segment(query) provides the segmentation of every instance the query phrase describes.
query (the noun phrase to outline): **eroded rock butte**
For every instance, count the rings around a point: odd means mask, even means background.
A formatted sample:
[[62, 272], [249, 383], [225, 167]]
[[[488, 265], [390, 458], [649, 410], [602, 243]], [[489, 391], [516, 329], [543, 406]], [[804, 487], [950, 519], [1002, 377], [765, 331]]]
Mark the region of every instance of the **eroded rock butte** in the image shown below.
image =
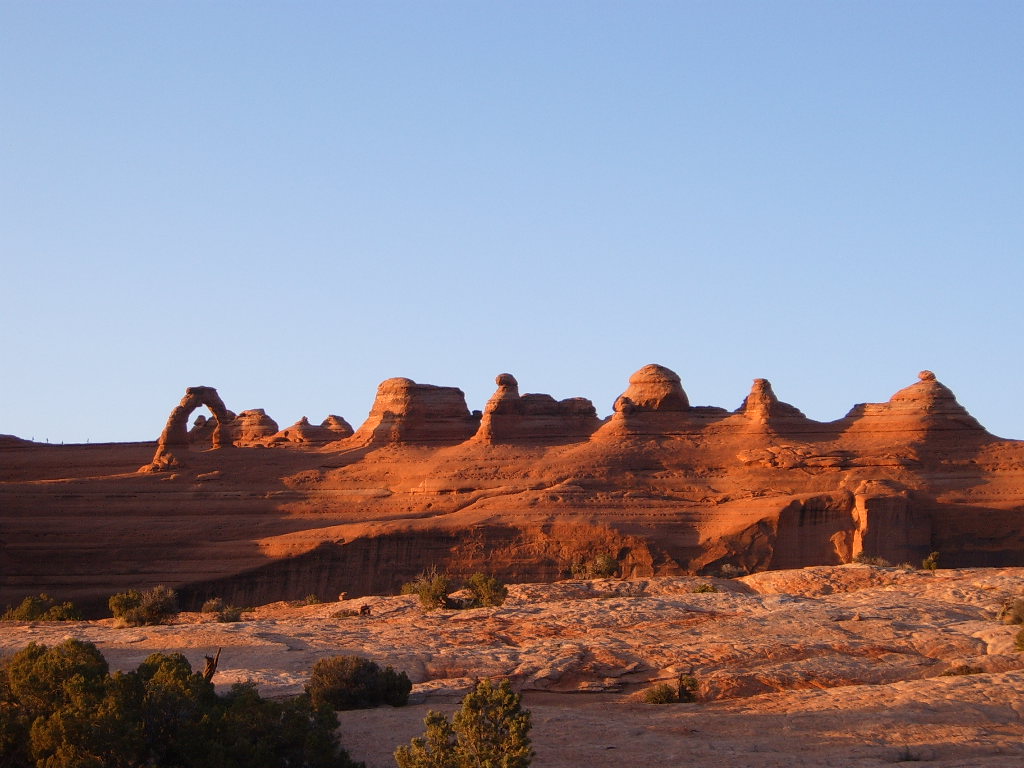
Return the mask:
[[[165, 583], [179, 588], [188, 605], [215, 594], [237, 604], [255, 604], [307, 595], [387, 593], [431, 564], [461, 574], [485, 569], [511, 581], [551, 581], [610, 557], [622, 575], [640, 577], [736, 569], [749, 571], [847, 563], [863, 554], [913, 564], [935, 550], [947, 566], [1024, 565], [1024, 442], [995, 437], [984, 429], [930, 371], [883, 403], [855, 405], [841, 420], [819, 423], [778, 398], [767, 380], [758, 379], [738, 409], [691, 405], [679, 376], [664, 366], [648, 365], [636, 372], [603, 421], [589, 400], [522, 393], [514, 376], [504, 372], [482, 412], [469, 410], [462, 390], [393, 377], [381, 383], [369, 415], [357, 430], [334, 414], [317, 426], [305, 418], [284, 430], [260, 408], [231, 413], [212, 387], [191, 387], [170, 415], [158, 443], [45, 446], [13, 439], [1, 442], [0, 508], [2, 585], [0, 603], [43, 590], [99, 607], [113, 591]], [[187, 419], [203, 405], [211, 412], [187, 432]]]

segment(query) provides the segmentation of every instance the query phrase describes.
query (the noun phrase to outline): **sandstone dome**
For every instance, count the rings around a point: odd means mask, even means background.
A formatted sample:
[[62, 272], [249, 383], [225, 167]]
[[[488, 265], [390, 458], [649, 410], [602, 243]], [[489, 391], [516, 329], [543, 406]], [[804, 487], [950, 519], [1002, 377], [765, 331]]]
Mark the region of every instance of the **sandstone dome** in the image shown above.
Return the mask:
[[617, 399], [614, 409], [619, 412], [641, 411], [658, 412], [679, 412], [688, 410], [690, 406], [687, 396], [681, 385], [680, 377], [672, 370], [657, 364], [650, 364], [643, 367], [630, 376], [628, 389]]

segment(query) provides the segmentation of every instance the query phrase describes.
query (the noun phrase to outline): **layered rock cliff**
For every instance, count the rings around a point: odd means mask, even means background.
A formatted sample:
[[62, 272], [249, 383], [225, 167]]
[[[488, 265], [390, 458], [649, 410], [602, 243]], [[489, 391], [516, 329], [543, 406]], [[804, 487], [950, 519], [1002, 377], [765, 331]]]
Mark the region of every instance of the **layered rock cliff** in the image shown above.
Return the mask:
[[[483, 412], [470, 412], [461, 390], [395, 378], [382, 382], [368, 417], [356, 431], [336, 415], [315, 426], [307, 418], [283, 430], [260, 408], [231, 413], [211, 387], [192, 387], [172, 413], [157, 446], [42, 446], [7, 440], [0, 478], [0, 561], [4, 574], [0, 603], [41, 589], [99, 603], [114, 590], [170, 582], [195, 600], [218, 592], [251, 602], [323, 591], [387, 591], [431, 564], [457, 572], [488, 570], [513, 579], [556, 579], [603, 558], [633, 576], [731, 569], [755, 570], [844, 563], [863, 555], [914, 563], [935, 550], [947, 565], [1024, 565], [1024, 444], [990, 435], [929, 371], [885, 403], [859, 404], [837, 422], [816, 422], [778, 398], [767, 380], [757, 379], [739, 409], [692, 405], [677, 373], [651, 364], [635, 373], [603, 422], [589, 400], [520, 393], [515, 376], [502, 374]], [[205, 404], [212, 416], [186, 433], [187, 418]]]

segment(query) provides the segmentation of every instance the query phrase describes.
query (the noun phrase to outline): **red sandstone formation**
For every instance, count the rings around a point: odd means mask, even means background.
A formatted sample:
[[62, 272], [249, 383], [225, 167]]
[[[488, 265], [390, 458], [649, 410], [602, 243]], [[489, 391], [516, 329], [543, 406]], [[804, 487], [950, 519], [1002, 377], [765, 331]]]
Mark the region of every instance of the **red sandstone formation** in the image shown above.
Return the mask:
[[196, 409], [202, 406], [208, 407], [217, 421], [212, 436], [214, 447], [221, 447], [231, 445], [231, 438], [225, 434], [224, 426], [229, 420], [227, 409], [214, 387], [197, 386], [187, 388], [185, 396], [173, 410], [159, 439], [157, 451], [150, 463], [142, 468], [143, 471], [162, 471], [180, 466], [180, 462], [175, 452], [187, 451], [189, 444], [187, 425], [190, 414]]
[[353, 435], [354, 431], [350, 424], [343, 418], [337, 415], [331, 414], [322, 422], [320, 426], [328, 429], [336, 433], [335, 439], [343, 439]]
[[571, 398], [559, 401], [546, 394], [519, 394], [518, 383], [512, 374], [504, 373], [496, 377], [497, 390], [485, 406], [480, 425], [474, 439], [482, 443], [542, 442], [546, 441], [569, 442], [582, 440], [594, 432], [600, 424], [593, 404], [585, 398]]
[[304, 416], [295, 424], [273, 435], [267, 442], [274, 444], [288, 442], [302, 444], [321, 445], [343, 439], [338, 431], [332, 430], [325, 426], [311, 425], [308, 418]]
[[[207, 418], [205, 415], [201, 414], [195, 418], [192, 428], [188, 431], [188, 437], [190, 445], [204, 445], [209, 448], [212, 443], [213, 432], [218, 422], [215, 418]], [[227, 412], [228, 423], [237, 416], [229, 410]]]
[[251, 409], [243, 411], [228, 425], [228, 429], [232, 435], [235, 445], [242, 446], [251, 446], [263, 444], [269, 438], [273, 437], [279, 430], [277, 422], [265, 413], [265, 409]]
[[628, 389], [615, 401], [614, 410], [619, 413], [648, 412], [676, 412], [687, 411], [690, 407], [688, 399], [681, 385], [679, 376], [674, 372], [660, 365], [652, 364], [643, 367], [630, 377]]
[[738, 411], [754, 424], [762, 426], [770, 426], [782, 419], [796, 419], [806, 421], [804, 414], [798, 409], [786, 403], [781, 402], [776, 396], [768, 379], [759, 378], [754, 380], [751, 391], [746, 398]]
[[914, 435], [914, 442], [931, 438], [942, 440], [943, 434], [957, 433], [959, 441], [966, 439], [972, 442], [990, 437], [981, 425], [957, 401], [951, 390], [936, 380], [935, 374], [928, 370], [918, 373], [919, 381], [897, 392], [886, 404], [857, 404], [845, 418], [850, 424], [849, 437], [871, 435], [877, 440], [891, 434], [897, 443], [906, 442], [905, 435]]
[[[587, 400], [520, 394], [514, 377], [503, 373], [481, 419], [470, 413], [461, 390], [392, 378], [382, 383], [366, 422], [349, 438], [340, 418], [315, 427], [304, 421], [281, 432], [263, 411], [245, 411], [233, 420], [212, 388], [192, 388], [170, 417], [147, 473], [132, 474], [153, 445], [61, 446], [0, 442], [0, 526], [4, 530], [2, 604], [39, 591], [100, 602], [113, 591], [165, 582], [179, 587], [188, 600], [216, 594], [239, 605], [315, 593], [387, 591], [431, 564], [460, 573], [483, 569], [513, 580], [555, 580], [599, 555], [612, 555], [625, 576], [714, 570], [729, 565], [755, 570], [844, 563], [861, 553], [911, 563], [938, 549], [944, 565], [1024, 565], [1024, 442], [996, 438], [982, 428], [930, 372], [883, 404], [860, 404], [836, 422], [816, 422], [777, 398], [768, 382], [759, 378], [739, 410], [691, 405], [676, 373], [655, 364], [638, 370], [603, 425]], [[208, 451], [203, 440], [190, 445], [184, 428], [190, 412], [204, 403], [213, 410], [217, 445], [240, 445], [233, 451]]]
[[390, 378], [379, 385], [375, 401], [367, 419], [352, 438], [353, 443], [374, 445], [413, 443], [459, 443], [471, 437], [480, 423], [468, 410], [463, 392], [458, 388], [419, 384], [407, 378]]

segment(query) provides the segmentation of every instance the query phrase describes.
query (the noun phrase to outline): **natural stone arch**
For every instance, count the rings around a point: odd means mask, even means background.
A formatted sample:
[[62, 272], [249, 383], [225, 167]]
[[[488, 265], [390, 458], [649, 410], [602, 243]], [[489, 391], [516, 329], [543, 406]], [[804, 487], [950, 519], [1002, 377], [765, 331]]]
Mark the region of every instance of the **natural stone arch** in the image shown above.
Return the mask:
[[197, 408], [205, 406], [209, 409], [216, 421], [213, 436], [213, 448], [219, 448], [233, 445], [225, 427], [231, 418], [215, 387], [197, 386], [187, 388], [186, 393], [178, 405], [173, 409], [161, 434], [156, 452], [151, 463], [142, 468], [142, 471], [165, 471], [181, 465], [175, 453], [175, 449], [188, 450], [189, 443], [188, 434], [189, 417]]

